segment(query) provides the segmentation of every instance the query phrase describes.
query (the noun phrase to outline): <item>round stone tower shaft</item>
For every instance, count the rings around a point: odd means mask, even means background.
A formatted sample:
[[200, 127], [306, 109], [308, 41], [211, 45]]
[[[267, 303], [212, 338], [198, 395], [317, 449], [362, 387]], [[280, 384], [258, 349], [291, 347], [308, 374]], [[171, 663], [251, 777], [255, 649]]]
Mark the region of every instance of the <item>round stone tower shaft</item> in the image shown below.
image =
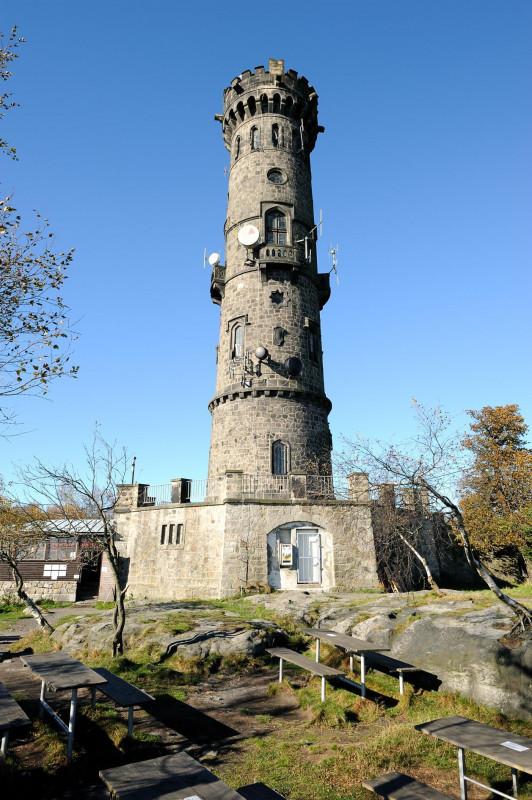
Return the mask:
[[307, 80], [292, 70], [284, 71], [284, 62], [270, 60], [269, 71], [260, 66], [235, 78], [224, 93], [224, 114], [218, 115], [230, 160], [227, 218], [225, 224], [225, 264], [214, 264], [211, 283], [211, 297], [221, 308], [215, 396], [209, 406], [213, 418], [208, 478], [217, 478], [229, 471], [239, 471], [256, 479], [272, 480], [272, 476], [330, 474], [331, 438], [327, 419], [331, 405], [324, 392], [320, 321], [320, 311], [330, 294], [328, 273], [318, 274], [316, 254], [317, 229], [313, 206], [310, 155], [321, 128], [317, 116], [317, 94]]

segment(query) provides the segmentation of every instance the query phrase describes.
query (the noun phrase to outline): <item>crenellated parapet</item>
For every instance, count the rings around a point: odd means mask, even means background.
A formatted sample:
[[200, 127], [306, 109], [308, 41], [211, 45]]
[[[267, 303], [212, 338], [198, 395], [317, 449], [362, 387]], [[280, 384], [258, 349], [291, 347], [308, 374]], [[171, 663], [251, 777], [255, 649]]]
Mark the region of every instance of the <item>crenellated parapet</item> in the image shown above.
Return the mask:
[[318, 125], [318, 96], [316, 91], [304, 76], [299, 76], [295, 70], [284, 71], [284, 61], [270, 59], [268, 71], [262, 66], [256, 67], [254, 71], [246, 70], [232, 80], [231, 85], [224, 90], [224, 113], [214, 117], [222, 123], [225, 146], [230, 150], [234, 134], [243, 123], [264, 115], [279, 115], [288, 119], [294, 127], [300, 130], [303, 144], [302, 151], [310, 153], [314, 147], [318, 133], [324, 130], [323, 126]]

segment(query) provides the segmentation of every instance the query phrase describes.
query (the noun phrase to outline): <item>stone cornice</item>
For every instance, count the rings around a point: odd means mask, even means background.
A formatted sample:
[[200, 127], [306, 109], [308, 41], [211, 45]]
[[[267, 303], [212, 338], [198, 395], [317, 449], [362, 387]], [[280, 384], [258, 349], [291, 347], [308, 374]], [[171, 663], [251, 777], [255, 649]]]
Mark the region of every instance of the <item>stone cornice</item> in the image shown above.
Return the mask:
[[214, 397], [210, 402], [208, 408], [211, 413], [218, 405], [237, 400], [244, 400], [249, 398], [266, 397], [297, 400], [298, 401], [305, 400], [322, 407], [329, 413], [332, 408], [332, 403], [325, 395], [311, 391], [292, 388], [269, 387], [251, 388], [244, 388], [238, 385], [234, 385], [224, 392]]

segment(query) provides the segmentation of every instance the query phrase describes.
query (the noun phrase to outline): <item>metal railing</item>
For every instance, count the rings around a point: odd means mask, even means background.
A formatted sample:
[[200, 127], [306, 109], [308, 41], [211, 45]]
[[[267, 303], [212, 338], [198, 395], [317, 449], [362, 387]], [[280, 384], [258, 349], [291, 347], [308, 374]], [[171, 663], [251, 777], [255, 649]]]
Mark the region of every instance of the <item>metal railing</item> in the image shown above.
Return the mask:
[[335, 493], [332, 476], [306, 475], [257, 475], [236, 473], [205, 479], [188, 480], [184, 479], [172, 483], [144, 486], [139, 496], [139, 507], [158, 507], [171, 504], [211, 502], [215, 500], [232, 499], [271, 499], [287, 500], [292, 499], [335, 500]]
[[144, 486], [139, 498], [139, 505], [144, 506], [159, 506], [171, 503], [172, 501], [172, 487], [170, 483], [166, 484]]
[[289, 498], [290, 494], [290, 476], [286, 475], [258, 476], [247, 474], [242, 474], [242, 493], [243, 497], [259, 499]]

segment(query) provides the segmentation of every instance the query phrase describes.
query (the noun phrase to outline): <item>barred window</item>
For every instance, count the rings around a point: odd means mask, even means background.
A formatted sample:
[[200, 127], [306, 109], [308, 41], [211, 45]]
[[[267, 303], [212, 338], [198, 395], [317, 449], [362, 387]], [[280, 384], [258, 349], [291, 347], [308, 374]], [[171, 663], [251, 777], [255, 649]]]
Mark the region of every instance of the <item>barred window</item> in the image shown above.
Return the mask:
[[275, 209], [266, 213], [266, 243], [269, 244], [285, 245], [287, 242], [287, 230], [286, 217], [283, 213], [276, 209]]
[[242, 324], [236, 324], [233, 329], [232, 334], [231, 355], [232, 359], [239, 359], [243, 357], [244, 351], [244, 329]]
[[272, 473], [275, 475], [286, 475], [288, 472], [288, 445], [284, 442], [280, 440], [275, 440], [272, 445]]

